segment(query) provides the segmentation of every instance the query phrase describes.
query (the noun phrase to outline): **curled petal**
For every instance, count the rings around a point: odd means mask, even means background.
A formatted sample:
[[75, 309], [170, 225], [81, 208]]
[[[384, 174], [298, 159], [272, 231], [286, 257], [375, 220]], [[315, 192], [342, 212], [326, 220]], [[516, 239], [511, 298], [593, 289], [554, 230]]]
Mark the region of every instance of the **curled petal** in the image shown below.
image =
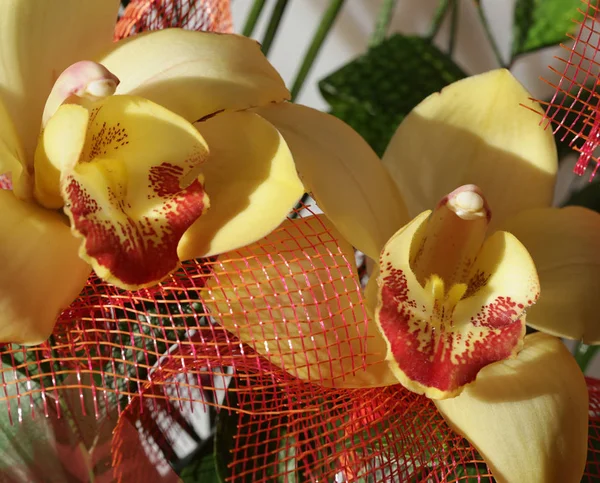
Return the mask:
[[224, 110], [239, 110], [289, 99], [289, 93], [280, 76], [263, 55], [257, 42], [251, 39], [237, 35], [190, 31], [178, 29], [167, 29], [158, 31], [143, 33], [116, 42], [111, 50], [97, 60], [121, 80], [116, 93], [144, 97], [157, 103], [193, 122]]
[[304, 188], [298, 177], [292, 156], [283, 138], [271, 124], [252, 112], [234, 112], [220, 114], [196, 126], [210, 147], [210, 160], [203, 166], [204, 184], [211, 201], [211, 208], [187, 230], [180, 242], [178, 252], [181, 260], [204, 257], [232, 250], [256, 241], [275, 229], [289, 214], [304, 192]]
[[65, 218], [59, 214], [17, 199], [12, 192], [0, 189], [0, 285], [0, 341], [29, 344], [41, 343], [49, 336], [60, 312], [71, 304], [83, 287], [91, 270], [88, 264], [78, 257], [78, 241], [71, 234]]
[[271, 362], [299, 378], [337, 387], [375, 387], [393, 384], [397, 382], [384, 359], [386, 350], [385, 342], [374, 324], [368, 320], [360, 290], [352, 249], [339, 235], [323, 215], [285, 221], [282, 226], [257, 243], [221, 256], [214, 266], [212, 275], [207, 284], [203, 302], [215, 320]]
[[34, 161], [34, 176], [35, 180], [34, 193], [35, 200], [41, 205], [49, 209], [60, 209], [65, 205], [60, 187], [60, 180], [61, 172], [72, 169], [78, 162], [86, 140], [89, 112], [77, 105], [63, 105], [59, 114], [49, 120], [37, 146]]
[[50, 93], [46, 102], [42, 118], [42, 127], [45, 127], [48, 121], [62, 103], [74, 103], [78, 104], [88, 101], [96, 101], [114, 94], [119, 81], [116, 77], [103, 66], [95, 62], [86, 60], [77, 62], [66, 69], [59, 76]]
[[490, 363], [510, 357], [519, 350], [525, 330], [524, 312], [537, 298], [539, 287], [534, 265], [525, 248], [509, 233], [497, 232], [483, 243], [474, 262], [458, 283], [448, 286], [434, 273], [424, 285], [420, 284], [413, 269], [413, 262], [422, 251], [427, 231], [429, 212], [424, 212], [390, 239], [384, 248], [380, 263], [379, 294], [376, 319], [388, 342], [388, 359], [398, 380], [409, 389], [435, 399], [451, 397], [460, 393], [464, 385], [474, 380], [478, 371]]
[[73, 105], [61, 107], [53, 117], [57, 131], [73, 132], [73, 138], [78, 139], [85, 132], [85, 144], [78, 160], [75, 151], [61, 136], [52, 137], [49, 130], [44, 131], [43, 143], [51, 165], [60, 167], [61, 192], [74, 234], [82, 239], [80, 256], [91, 264], [101, 278], [125, 289], [153, 285], [178, 267], [177, 246], [182, 235], [205, 210], [208, 202], [201, 182], [198, 178], [202, 163], [208, 155], [206, 144], [195, 128], [180, 117], [147, 100], [128, 96], [113, 96], [92, 105], [89, 120], [75, 113], [85, 111], [83, 107]]
[[541, 333], [526, 336], [524, 347], [517, 358], [492, 364], [481, 370], [475, 382], [471, 384], [457, 397], [435, 402], [438, 409], [452, 428], [471, 442], [484, 458], [497, 482], [568, 483], [581, 481], [587, 454], [588, 412], [588, 395], [584, 377], [572, 356], [558, 338]]
[[32, 2], [28, 0], [8, 0], [0, 2], [0, 92], [14, 121], [28, 159], [32, 159], [39, 131], [45, 102], [59, 74], [69, 66], [78, 61], [92, 58], [110, 46], [119, 7], [119, 0], [98, 1], [62, 0], [59, 5], [55, 2]]
[[600, 344], [600, 325], [597, 320], [600, 303], [597, 296], [600, 292], [600, 255], [598, 251], [600, 244], [600, 214], [582, 207], [573, 206], [560, 209], [556, 208], [545, 208], [526, 211], [508, 220], [502, 228], [514, 234], [525, 246], [535, 262], [540, 279], [541, 291], [539, 301], [527, 311], [527, 324], [537, 329], [558, 336], [583, 341], [587, 344]]
[[542, 112], [538, 104], [529, 100], [530, 95], [507, 70], [497, 70], [458, 81], [422, 101], [402, 122], [384, 154], [383, 161], [397, 184], [411, 217], [434, 206], [440, 198], [458, 186], [474, 183], [483, 190], [494, 214], [491, 226], [497, 226], [508, 217], [528, 208], [549, 206], [552, 201], [557, 164], [556, 148], [551, 130], [540, 126], [541, 116], [527, 108]]
[[390, 236], [409, 220], [405, 207], [392, 180], [373, 151], [359, 135], [343, 122], [332, 116], [304, 106], [286, 103], [258, 109], [258, 113], [274, 124], [282, 134], [292, 151], [300, 177], [319, 205], [347, 241], [373, 259], [378, 259], [381, 249]]

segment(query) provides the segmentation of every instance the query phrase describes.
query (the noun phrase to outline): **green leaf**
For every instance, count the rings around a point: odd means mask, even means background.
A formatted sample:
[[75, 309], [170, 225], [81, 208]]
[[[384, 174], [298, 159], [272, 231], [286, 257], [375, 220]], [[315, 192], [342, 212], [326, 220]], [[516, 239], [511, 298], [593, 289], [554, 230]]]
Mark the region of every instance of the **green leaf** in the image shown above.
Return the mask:
[[[257, 417], [234, 411], [221, 410], [217, 417], [216, 430], [214, 440], [214, 453], [216, 468], [220, 483], [228, 481], [242, 482], [266, 481], [292, 483], [299, 481], [296, 454], [296, 442], [294, 438], [286, 433], [287, 418], [283, 415], [276, 425], [271, 421], [262, 421]], [[259, 463], [252, 469], [254, 460], [244, 463], [238, 462], [237, 466], [233, 468], [233, 452], [236, 446], [240, 447], [255, 444], [258, 440], [268, 448], [261, 448], [260, 453], [270, 455], [268, 460], [261, 458]], [[235, 391], [229, 391], [228, 396], [229, 403], [233, 407], [238, 405]], [[263, 395], [265, 405], [273, 396]], [[246, 453], [247, 458], [252, 458], [252, 450]], [[244, 428], [243, 433], [237, 428]]]
[[581, 0], [517, 0], [515, 5], [513, 29], [512, 55], [513, 59], [519, 55], [564, 42], [567, 38], [567, 33], [573, 32], [577, 25], [573, 20], [579, 18], [578, 10], [582, 5]]
[[331, 107], [331, 113], [346, 122], [364, 137], [378, 155], [382, 155], [397, 127], [410, 110], [426, 97], [447, 85], [467, 75], [446, 55], [424, 38], [399, 35], [394, 35], [326, 78], [319, 82], [320, 92]]
[[215, 456], [212, 452], [204, 452], [199, 454], [193, 459], [191, 463], [182, 470], [179, 475], [181, 479], [184, 483], [219, 483], [222, 481], [217, 472], [217, 464]]
[[[108, 320], [115, 321], [106, 332], [106, 340], [111, 343], [109, 354], [99, 352], [95, 346], [88, 345], [75, 355], [84, 358], [90, 357], [108, 361], [103, 368], [103, 375], [94, 372], [95, 385], [100, 388], [107, 387], [113, 390], [105, 393], [110, 407], [117, 405], [122, 409], [129, 403], [128, 397], [120, 393], [136, 393], [138, 389], [137, 380], [145, 380], [148, 375], [148, 367], [153, 365], [174, 345], [187, 339], [187, 328], [198, 328], [198, 320], [194, 317], [194, 313], [204, 313], [200, 303], [179, 302], [173, 294], [167, 294], [164, 299], [157, 295], [155, 301], [137, 305], [133, 308], [107, 307], [104, 315]], [[107, 350], [108, 344], [102, 344], [99, 348], [103, 351]]]
[[589, 365], [594, 359], [600, 349], [600, 345], [588, 345], [580, 341], [578, 341], [573, 351], [574, 356], [584, 375]]
[[[49, 396], [44, 402], [40, 392], [33, 392], [31, 396], [25, 394], [31, 391], [36, 391], [41, 388], [36, 381], [23, 382], [18, 372], [14, 372], [5, 367], [4, 379], [7, 401], [0, 411], [0, 475], [8, 481], [42, 481], [50, 483], [88, 481], [93, 481], [92, 459], [75, 428], [72, 424], [72, 416], [64, 405], [57, 409], [54, 400]], [[48, 416], [44, 416], [44, 403], [46, 404]]]
[[464, 463], [458, 465], [456, 469], [450, 474], [444, 476], [443, 481], [450, 483], [493, 483], [495, 480], [490, 476], [483, 476], [489, 474], [489, 471], [484, 463]]
[[[239, 413], [233, 411], [223, 410], [219, 413], [217, 419], [216, 430], [214, 440], [214, 455], [217, 477], [221, 483], [225, 483], [230, 473], [229, 466], [233, 459], [232, 453], [235, 443], [234, 439], [237, 432], [240, 417]], [[230, 404], [234, 405], [235, 392], [229, 391]]]

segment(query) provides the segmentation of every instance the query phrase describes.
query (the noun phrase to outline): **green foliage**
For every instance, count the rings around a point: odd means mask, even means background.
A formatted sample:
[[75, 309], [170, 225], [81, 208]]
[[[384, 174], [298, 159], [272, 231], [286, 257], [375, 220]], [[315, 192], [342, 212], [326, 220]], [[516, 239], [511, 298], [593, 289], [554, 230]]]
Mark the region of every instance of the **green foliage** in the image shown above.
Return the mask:
[[331, 107], [331, 113], [346, 122], [361, 134], [378, 154], [382, 155], [388, 143], [400, 122], [421, 100], [449, 84], [467, 75], [444, 53], [425, 39], [418, 37], [394, 35], [371, 49], [363, 55], [321, 81], [319, 85], [322, 94]]
[[[221, 410], [218, 415], [214, 443], [214, 455], [219, 482], [223, 483], [234, 474], [232, 466], [233, 452], [237, 440], [242, 439], [241, 445], [243, 446], [246, 437], [253, 441], [261, 441], [268, 447], [267, 452], [270, 456], [268, 460], [261, 459], [256, 465], [251, 462], [245, 465], [240, 464], [235, 468], [236, 482], [252, 482], [256, 479], [278, 482], [294, 483], [298, 481], [296, 464], [294, 439], [286, 434], [283, 426], [274, 427], [248, 414], [234, 411]], [[230, 391], [228, 396], [230, 404], [235, 404], [235, 391]], [[244, 434], [239, 434], [238, 427], [244, 427]], [[246, 457], [252, 458], [252, 453], [249, 449]], [[255, 472], [249, 471], [254, 468]]]
[[[225, 483], [230, 472], [229, 466], [232, 461], [232, 452], [235, 442], [234, 438], [237, 432], [240, 416], [238, 412], [224, 410], [219, 413], [217, 418], [216, 431], [214, 439], [214, 456], [217, 476], [220, 483]], [[229, 395], [231, 402], [233, 393], [230, 391]]]
[[[8, 371], [5, 364], [3, 373], [4, 395], [8, 400], [0, 410], [0, 474], [5, 482], [36, 481], [54, 483], [88, 481], [93, 482], [98, 476], [110, 474], [110, 445], [115, 419], [105, 415], [97, 419], [93, 410], [91, 392], [63, 388], [51, 391], [42, 399], [40, 380], [35, 379], [25, 382], [21, 373]], [[74, 375], [64, 379], [64, 386], [76, 386], [78, 381]]]
[[451, 474], [445, 475], [443, 481], [447, 481], [449, 483], [491, 483], [495, 482], [495, 479], [489, 476], [479, 476], [482, 475], [487, 475], [489, 471], [484, 463], [466, 463], [458, 465], [456, 469]]
[[217, 471], [217, 466], [216, 455], [211, 452], [203, 452], [199, 454], [180, 472], [179, 476], [184, 483], [219, 483], [222, 481]]
[[[600, 347], [599, 345], [588, 345], [578, 340], [573, 352], [576, 360], [582, 371], [585, 373], [590, 364], [594, 359], [597, 354]], [[598, 185], [594, 188], [598, 189]]]
[[574, 30], [577, 26], [573, 19], [579, 18], [578, 9], [582, 7], [581, 0], [517, 0], [515, 5], [513, 31], [512, 57], [516, 56], [560, 43], [567, 39], [566, 35]]

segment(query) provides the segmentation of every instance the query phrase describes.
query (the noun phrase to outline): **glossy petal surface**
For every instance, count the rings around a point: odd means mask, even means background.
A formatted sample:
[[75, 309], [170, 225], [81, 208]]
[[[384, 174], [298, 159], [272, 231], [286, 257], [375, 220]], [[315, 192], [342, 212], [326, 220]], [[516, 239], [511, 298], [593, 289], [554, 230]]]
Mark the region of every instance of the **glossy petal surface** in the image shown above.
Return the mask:
[[15, 128], [13, 122], [7, 109], [0, 96], [0, 175], [9, 175], [12, 181], [13, 187], [19, 195], [25, 195], [31, 180], [26, 176], [22, 178], [23, 173], [28, 174], [23, 169], [25, 165], [25, 157]]
[[55, 1], [3, 0], [0, 5], [0, 94], [11, 115], [24, 147], [26, 155], [32, 159], [41, 123], [44, 104], [58, 75], [67, 67], [77, 61], [91, 58], [107, 48], [111, 43], [119, 5], [119, 0], [65, 0]]
[[551, 130], [540, 127], [541, 115], [527, 109], [524, 105], [541, 113], [539, 105], [529, 100], [530, 95], [507, 70], [497, 70], [461, 80], [426, 98], [402, 122], [384, 154], [383, 161], [397, 184], [411, 217], [434, 206], [439, 199], [457, 187], [466, 184], [475, 184], [483, 190], [493, 213], [492, 226], [497, 226], [508, 217], [528, 208], [549, 206], [552, 200], [557, 164], [556, 148]]
[[289, 93], [279, 75], [263, 55], [257, 42], [251, 39], [237, 35], [190, 31], [178, 29], [167, 29], [139, 34], [120, 41], [108, 52], [96, 60], [107, 68], [121, 80], [116, 93], [141, 96], [157, 103], [193, 122], [223, 110], [239, 110], [289, 99]]
[[559, 339], [542, 333], [526, 336], [524, 347], [516, 358], [489, 365], [480, 371], [475, 382], [466, 387], [462, 394], [455, 398], [435, 402], [438, 408], [451, 427], [470, 441], [486, 460], [497, 482], [572, 483], [581, 481], [585, 465], [587, 452], [588, 413], [588, 398], [585, 380], [574, 359]]
[[49, 335], [61, 310], [69, 306], [83, 287], [91, 270], [88, 264], [78, 257], [78, 240], [71, 235], [66, 218], [56, 213], [17, 199], [11, 191], [0, 190], [0, 287], [0, 341], [30, 344], [43, 342]]
[[72, 169], [78, 162], [86, 141], [89, 112], [85, 109], [77, 105], [63, 105], [47, 125], [41, 136], [36, 149], [34, 161], [34, 176], [35, 180], [34, 191], [35, 200], [41, 205], [49, 209], [60, 209], [65, 205], [60, 187], [61, 172]]
[[321, 208], [346, 240], [373, 259], [378, 259], [381, 249], [389, 237], [410, 219], [394, 184], [378, 158], [362, 138], [346, 124], [332, 116], [304, 106], [284, 103], [257, 110], [259, 114], [274, 124], [284, 137], [292, 152], [300, 177]]
[[229, 251], [256, 241], [275, 229], [287, 216], [304, 193], [304, 188], [298, 177], [292, 155], [282, 137], [272, 125], [254, 113], [248, 112], [236, 112], [220, 114], [196, 126], [210, 147], [210, 157], [203, 167], [204, 184], [211, 201], [211, 208], [187, 230], [179, 245], [178, 252], [181, 260], [204, 257]]
[[546, 333], [577, 340], [582, 340], [587, 344], [600, 344], [600, 325], [598, 318], [600, 303], [598, 296], [600, 289], [600, 214], [582, 207], [572, 206], [560, 209], [549, 208], [526, 211], [508, 220], [502, 228], [511, 232], [525, 245], [535, 262], [540, 279], [541, 291], [539, 301], [527, 311], [527, 324]]

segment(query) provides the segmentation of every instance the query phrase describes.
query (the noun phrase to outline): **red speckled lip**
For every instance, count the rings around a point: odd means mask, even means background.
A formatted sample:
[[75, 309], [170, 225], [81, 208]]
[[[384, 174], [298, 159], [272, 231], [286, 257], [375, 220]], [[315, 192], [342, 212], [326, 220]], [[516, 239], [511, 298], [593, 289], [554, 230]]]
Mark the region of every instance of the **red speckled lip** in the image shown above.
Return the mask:
[[204, 140], [193, 126], [169, 111], [147, 100], [130, 96], [111, 96], [91, 107], [84, 149], [76, 165], [61, 173], [61, 192], [65, 202], [65, 211], [70, 218], [73, 233], [83, 239], [79, 255], [91, 264], [99, 277], [124, 289], [132, 289], [149, 286], [158, 282], [179, 266], [177, 250], [181, 237], [208, 207], [208, 200], [199, 173], [199, 166], [208, 158], [208, 150]]
[[[445, 232], [459, 229], [472, 230], [464, 223], [446, 222], [444, 216], [455, 216], [449, 211], [443, 212], [444, 205], [438, 205], [434, 214], [423, 213], [393, 236], [383, 249], [380, 261], [379, 294], [375, 318], [388, 343], [388, 361], [398, 380], [409, 389], [437, 399], [455, 396], [461, 392], [463, 386], [475, 380], [478, 371], [488, 364], [514, 356], [521, 347], [525, 331], [525, 310], [536, 301], [539, 292], [539, 283], [533, 262], [526, 250], [514, 236], [500, 231], [485, 239], [477, 228], [471, 237]], [[427, 257], [427, 275], [423, 282], [418, 279], [418, 267], [410, 264], [411, 252], [422, 251], [424, 245], [431, 255]], [[448, 239], [467, 243], [466, 252], [455, 244], [451, 250], [436, 247], [435, 243], [446, 243]], [[445, 272], [453, 277], [448, 283], [437, 274], [435, 269], [439, 256]], [[451, 255], [456, 255], [456, 263], [461, 263], [461, 270], [455, 270], [448, 264]]]
[[117, 216], [112, 215], [110, 220], [105, 217], [106, 213], [85, 188], [84, 180], [71, 176], [64, 191], [66, 195], [73, 228], [84, 238], [84, 248], [86, 256], [94, 260], [97, 267], [101, 267], [110, 274], [111, 282], [124, 287], [139, 287], [154, 283], [166, 276], [178, 266], [177, 248], [179, 241], [185, 232], [205, 210], [207, 203], [207, 198], [202, 184], [197, 180], [183, 190], [179, 187], [179, 178], [183, 171], [180, 167], [164, 164], [151, 169], [148, 179], [159, 203], [151, 215], [137, 218], [128, 215], [128, 205], [107, 187], [106, 195], [113, 203]]
[[381, 308], [378, 315], [380, 326], [390, 343], [393, 359], [402, 370], [406, 377], [424, 388], [433, 388], [442, 393], [452, 394], [466, 384], [473, 381], [480, 369], [490, 363], [510, 357], [522, 338], [525, 326], [524, 319], [518, 317], [524, 310], [515, 311], [516, 303], [502, 297], [483, 307], [469, 322], [469, 330], [463, 332], [454, 329], [461, 322], [454, 320], [453, 314], [443, 314], [445, 319], [432, 322], [439, 314], [428, 314], [429, 318], [419, 318], [417, 314], [426, 314], [429, 309], [411, 300], [406, 278], [401, 270], [391, 270], [382, 280], [381, 301]]

